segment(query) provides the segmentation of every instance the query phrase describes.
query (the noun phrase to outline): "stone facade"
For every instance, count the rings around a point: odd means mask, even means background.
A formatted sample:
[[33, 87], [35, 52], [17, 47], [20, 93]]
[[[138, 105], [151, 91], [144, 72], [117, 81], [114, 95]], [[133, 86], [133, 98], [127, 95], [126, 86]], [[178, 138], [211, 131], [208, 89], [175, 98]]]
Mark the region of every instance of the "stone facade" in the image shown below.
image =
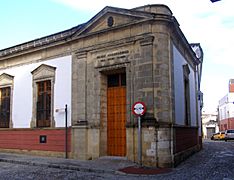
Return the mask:
[[[62, 57], [66, 55], [72, 55], [72, 105], [71, 114], [72, 118], [71, 143], [71, 150], [70, 157], [84, 160], [97, 158], [108, 155], [107, 151], [108, 141], [107, 143], [108, 120], [107, 113], [108, 109], [107, 104], [107, 81], [108, 75], [118, 73], [126, 73], [126, 157], [133, 161], [138, 162], [137, 153], [138, 153], [137, 140], [137, 119], [131, 111], [131, 106], [137, 101], [141, 101], [145, 103], [147, 107], [147, 112], [142, 118], [142, 163], [147, 166], [170, 167], [176, 165], [175, 140], [175, 134], [174, 127], [178, 124], [175, 120], [175, 106], [181, 106], [175, 103], [174, 98], [174, 71], [173, 46], [177, 48], [194, 72], [197, 66], [200, 62], [191, 48], [179, 27], [179, 25], [169, 8], [163, 5], [149, 5], [129, 10], [109, 7], [105, 8], [88, 22], [68, 30], [33, 41], [9, 48], [0, 51], [0, 69], [8, 68], [34, 62], [41, 62], [58, 57]], [[197, 150], [199, 146], [199, 141], [194, 145], [188, 146], [190, 151], [192, 147]], [[197, 92], [199, 90], [196, 81], [194, 84]], [[186, 153], [186, 148], [182, 150]]]

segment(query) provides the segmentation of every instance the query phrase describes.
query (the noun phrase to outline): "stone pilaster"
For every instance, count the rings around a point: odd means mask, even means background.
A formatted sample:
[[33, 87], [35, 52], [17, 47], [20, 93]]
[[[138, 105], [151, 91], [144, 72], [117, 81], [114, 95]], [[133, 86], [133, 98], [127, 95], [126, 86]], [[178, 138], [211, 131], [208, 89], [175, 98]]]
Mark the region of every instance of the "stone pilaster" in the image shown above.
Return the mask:
[[87, 67], [87, 56], [86, 52], [79, 52], [75, 54], [74, 54], [72, 58], [72, 83], [73, 81], [72, 88], [72, 113], [73, 111], [72, 118], [72, 125], [77, 125], [82, 124], [82, 125], [87, 123], [87, 109], [86, 105], [87, 97], [86, 93], [87, 93], [86, 89]]
[[87, 160], [88, 158], [87, 152], [88, 152], [87, 142], [88, 136], [87, 126], [85, 125], [80, 125], [78, 126], [73, 126], [72, 129], [72, 150], [71, 154], [72, 158], [83, 160]]
[[72, 83], [73, 81], [72, 88], [72, 141], [72, 153], [73, 158], [84, 159], [84, 160], [88, 158], [88, 132], [87, 113], [87, 109], [86, 105], [87, 101], [86, 89], [87, 65], [87, 56], [86, 52], [78, 52], [72, 56]]
[[160, 34], [156, 33], [155, 37], [154, 50], [154, 55], [153, 59], [154, 65], [153, 69], [154, 79], [153, 84], [154, 82], [154, 113], [157, 120], [157, 131], [156, 138], [157, 140], [156, 145], [157, 167], [171, 167], [173, 163], [173, 142], [172, 144], [173, 138], [172, 132], [173, 114], [173, 105], [172, 101], [173, 99], [171, 77], [172, 76], [171, 71], [171, 66], [172, 62], [171, 55], [171, 48], [169, 38], [166, 32], [165, 34], [160, 33]]

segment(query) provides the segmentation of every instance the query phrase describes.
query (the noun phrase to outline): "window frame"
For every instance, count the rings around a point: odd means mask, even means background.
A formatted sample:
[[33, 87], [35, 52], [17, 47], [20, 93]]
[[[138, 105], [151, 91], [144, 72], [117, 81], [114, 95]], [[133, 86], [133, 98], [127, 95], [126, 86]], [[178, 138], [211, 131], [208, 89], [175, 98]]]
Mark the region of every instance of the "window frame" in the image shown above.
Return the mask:
[[[33, 95], [32, 119], [30, 125], [31, 128], [48, 128], [55, 127], [54, 112], [54, 90], [56, 67], [51, 66], [44, 64], [42, 64], [31, 72], [32, 73], [32, 77]], [[45, 81], [50, 81], [51, 85], [51, 93], [50, 116], [50, 121], [48, 126], [38, 126], [37, 117], [37, 111], [38, 93], [38, 83], [43, 82]]]
[[13, 128], [12, 113], [13, 96], [13, 90], [14, 80], [14, 76], [10, 75], [6, 73], [2, 73], [0, 76], [0, 89], [9, 88], [10, 93], [9, 96], [9, 122], [8, 127], [0, 127], [1, 128]]
[[[47, 81], [41, 81], [37, 82], [37, 93], [38, 91], [37, 98], [36, 117], [37, 127], [50, 127], [50, 123], [49, 125], [47, 121], [50, 121], [51, 119], [51, 81], [49, 80], [45, 80]], [[49, 85], [48, 84], [49, 82]], [[48, 88], [49, 87], [49, 90]]]
[[187, 64], [183, 65], [183, 74], [184, 90], [184, 112], [185, 110], [184, 115], [184, 122], [186, 126], [190, 126], [191, 124], [191, 117], [190, 100], [190, 81], [189, 77], [190, 71], [189, 66], [190, 65]]

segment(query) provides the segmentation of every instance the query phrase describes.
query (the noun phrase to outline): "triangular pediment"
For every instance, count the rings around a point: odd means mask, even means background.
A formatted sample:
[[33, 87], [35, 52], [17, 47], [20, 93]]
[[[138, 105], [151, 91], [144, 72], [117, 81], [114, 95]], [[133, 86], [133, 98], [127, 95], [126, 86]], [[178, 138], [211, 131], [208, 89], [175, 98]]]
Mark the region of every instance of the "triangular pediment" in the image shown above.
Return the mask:
[[123, 26], [132, 23], [146, 19], [148, 19], [152, 18], [152, 14], [147, 12], [137, 11], [124, 9], [111, 7], [106, 7], [101, 11], [89, 21], [83, 25], [83, 27], [73, 35], [76, 37], [85, 34], [103, 31], [106, 30]]
[[42, 79], [54, 77], [55, 75], [55, 73], [56, 67], [51, 66], [44, 64], [42, 64], [31, 72], [33, 76], [34, 81], [35, 80], [38, 79]]
[[13, 82], [14, 76], [8, 75], [10, 74], [2, 73], [0, 76], [0, 86], [4, 86], [13, 84]]

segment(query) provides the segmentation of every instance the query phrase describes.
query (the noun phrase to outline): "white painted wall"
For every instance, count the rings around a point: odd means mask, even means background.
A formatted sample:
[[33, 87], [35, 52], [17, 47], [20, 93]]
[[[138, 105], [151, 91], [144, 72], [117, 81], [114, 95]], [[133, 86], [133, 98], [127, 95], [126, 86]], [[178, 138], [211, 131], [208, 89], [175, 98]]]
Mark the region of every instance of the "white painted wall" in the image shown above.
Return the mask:
[[220, 98], [219, 105], [219, 116], [220, 120], [221, 120], [234, 117], [234, 93], [229, 93], [226, 95], [221, 99]]
[[[197, 94], [197, 100], [198, 100], [197, 105], [197, 111], [198, 109], [197, 114], [198, 128], [199, 128], [198, 135], [201, 136], [202, 136], [202, 116], [201, 118], [202, 114], [202, 109], [201, 109], [203, 101], [203, 96], [200, 95], [202, 94]], [[196, 72], [196, 81], [198, 84], [199, 80], [198, 75]], [[199, 91], [199, 88], [197, 83], [197, 87], [198, 91]], [[200, 97], [199, 99], [198, 97], [199, 95]], [[197, 92], [199, 93], [201, 92]]]
[[20, 66], [9, 68], [4, 70], [0, 70], [0, 74], [5, 73], [14, 76], [13, 99], [12, 115], [13, 125], [14, 128], [29, 128], [32, 117], [32, 76], [31, 72], [35, 69], [42, 64], [44, 64], [56, 67], [56, 72], [54, 88], [54, 115], [56, 127], [65, 127], [65, 111], [56, 112], [56, 109], [64, 108], [66, 103], [68, 106], [68, 125], [71, 126], [71, 56], [64, 56], [66, 57], [56, 58], [51, 60], [45, 61], [38, 63], [28, 64]]
[[[184, 125], [185, 123], [184, 117], [185, 115], [185, 106], [184, 101], [185, 103], [184, 90], [184, 86], [183, 69], [183, 65], [188, 64], [185, 59], [176, 48], [177, 47], [173, 46], [173, 52], [174, 72], [174, 79], [175, 99], [175, 123], [179, 125]], [[189, 77], [190, 89], [190, 95], [191, 123], [192, 126], [197, 126], [197, 107], [196, 100], [197, 102], [196, 95], [195, 72], [189, 65], [190, 71]]]

